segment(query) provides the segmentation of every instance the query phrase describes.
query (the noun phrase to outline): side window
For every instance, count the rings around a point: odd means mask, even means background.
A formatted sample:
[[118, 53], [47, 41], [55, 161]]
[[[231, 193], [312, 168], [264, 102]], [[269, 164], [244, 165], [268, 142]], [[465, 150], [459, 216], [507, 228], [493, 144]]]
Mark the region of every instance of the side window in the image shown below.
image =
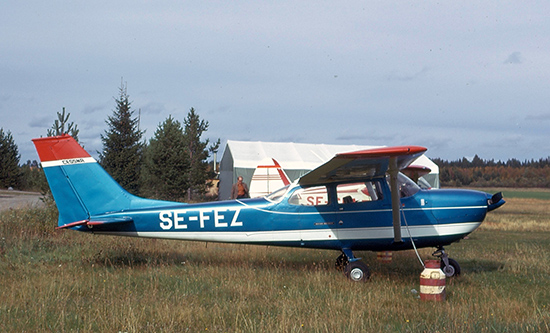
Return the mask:
[[362, 182], [341, 184], [337, 186], [337, 195], [339, 204], [344, 204], [364, 202], [377, 201], [383, 199], [383, 194], [380, 186], [378, 181], [369, 181], [367, 182]]
[[318, 186], [312, 187], [299, 189], [295, 191], [289, 199], [289, 203], [293, 205], [310, 206], [328, 205], [328, 194], [326, 186]]

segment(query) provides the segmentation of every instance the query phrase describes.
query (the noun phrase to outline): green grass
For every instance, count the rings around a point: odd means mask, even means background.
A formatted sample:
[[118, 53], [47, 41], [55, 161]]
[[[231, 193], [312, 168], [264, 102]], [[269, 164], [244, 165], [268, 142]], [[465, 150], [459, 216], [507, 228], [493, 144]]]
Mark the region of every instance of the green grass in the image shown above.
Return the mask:
[[[373, 275], [368, 283], [351, 283], [333, 267], [338, 252], [271, 247], [93, 236], [72, 231], [54, 231], [55, 213], [51, 208], [7, 211], [0, 213], [0, 331], [70, 331], [149, 332], [168, 331], [265, 332], [332, 331], [493, 332], [550, 331], [550, 226], [545, 201], [510, 197], [506, 205], [488, 215], [487, 221], [467, 239], [447, 247], [448, 253], [462, 265], [462, 276], [447, 281], [447, 299], [443, 302], [423, 302], [418, 299], [419, 277], [422, 268], [413, 251], [394, 252], [392, 264], [377, 263], [375, 252], [358, 253], [370, 266]], [[430, 260], [433, 249], [421, 249], [421, 258]]]

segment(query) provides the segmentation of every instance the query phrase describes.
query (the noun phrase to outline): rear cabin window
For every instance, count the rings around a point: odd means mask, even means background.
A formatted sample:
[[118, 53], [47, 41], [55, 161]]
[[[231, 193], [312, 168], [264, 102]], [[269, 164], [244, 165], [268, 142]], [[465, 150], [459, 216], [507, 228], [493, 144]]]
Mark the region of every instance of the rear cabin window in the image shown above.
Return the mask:
[[368, 182], [361, 182], [341, 184], [337, 186], [337, 196], [339, 204], [345, 204], [376, 201], [383, 199], [383, 194], [380, 186], [378, 181], [370, 181]]
[[329, 202], [328, 197], [328, 192], [326, 186], [314, 186], [316, 187], [303, 188], [296, 190], [289, 199], [289, 203], [293, 205], [308, 206], [313, 206], [328, 205]]

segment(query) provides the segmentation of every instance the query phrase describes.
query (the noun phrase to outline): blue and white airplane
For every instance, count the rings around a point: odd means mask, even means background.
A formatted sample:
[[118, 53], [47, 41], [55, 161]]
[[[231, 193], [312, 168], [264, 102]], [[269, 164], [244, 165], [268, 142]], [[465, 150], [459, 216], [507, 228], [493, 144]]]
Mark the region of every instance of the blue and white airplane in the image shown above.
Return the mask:
[[395, 251], [426, 247], [436, 247], [434, 255], [440, 257], [442, 268], [448, 277], [460, 274], [460, 267], [456, 261], [448, 257], [443, 247], [464, 238], [481, 224], [488, 212], [504, 204], [501, 193], [493, 195], [482, 192], [467, 190], [423, 190], [400, 172], [427, 150], [417, 146], [390, 147], [338, 154], [329, 161], [303, 176], [296, 181], [265, 197], [194, 204], [154, 200], [137, 197], [127, 192], [69, 135], [33, 139], [59, 212], [58, 227], [99, 234], [198, 241], [254, 244], [338, 250], [341, 254], [335, 263], [352, 281], [366, 281], [370, 275], [368, 266], [353, 255], [353, 251], [365, 250], [376, 251]]

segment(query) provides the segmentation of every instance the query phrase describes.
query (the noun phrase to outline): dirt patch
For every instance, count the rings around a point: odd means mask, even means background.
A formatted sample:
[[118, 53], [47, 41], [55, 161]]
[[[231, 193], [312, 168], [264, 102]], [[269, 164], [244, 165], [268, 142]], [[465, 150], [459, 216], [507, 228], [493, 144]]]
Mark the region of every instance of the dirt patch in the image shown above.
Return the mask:
[[12, 190], [0, 190], [0, 211], [10, 209], [22, 208], [30, 206], [34, 206], [43, 205], [43, 202], [39, 199], [43, 196], [39, 193], [35, 192], [27, 192]]

